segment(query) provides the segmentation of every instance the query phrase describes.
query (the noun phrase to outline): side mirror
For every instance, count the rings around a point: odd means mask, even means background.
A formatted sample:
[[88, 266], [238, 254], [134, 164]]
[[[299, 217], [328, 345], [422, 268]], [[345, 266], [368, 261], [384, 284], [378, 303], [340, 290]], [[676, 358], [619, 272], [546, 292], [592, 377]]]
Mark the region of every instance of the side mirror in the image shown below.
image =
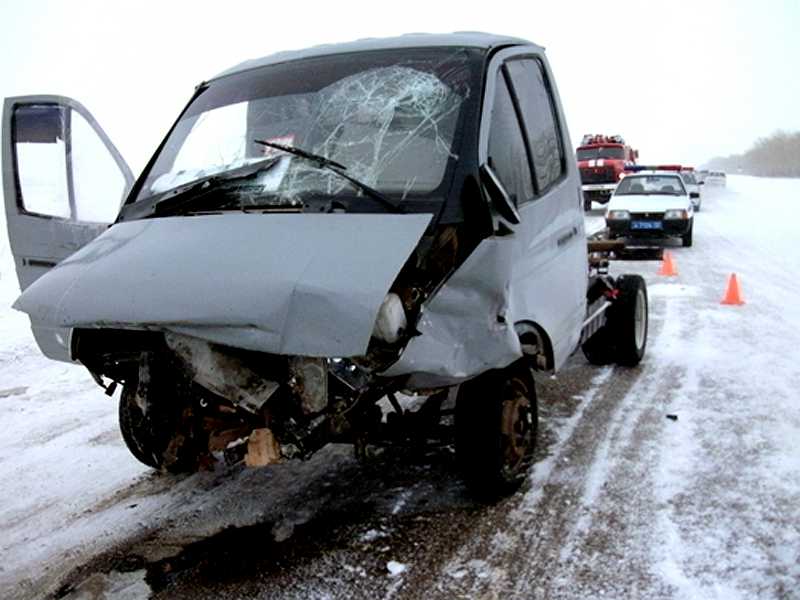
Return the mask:
[[690, 192], [690, 194], [689, 194], [691, 199], [696, 199], [700, 197], [700, 196], [699, 192]]
[[521, 223], [521, 218], [513, 200], [506, 188], [495, 172], [488, 164], [484, 164], [480, 168], [479, 172], [481, 181], [491, 201], [492, 206], [501, 217], [510, 223], [515, 225]]
[[698, 185], [705, 185], [705, 181], [700, 181], [699, 180]]

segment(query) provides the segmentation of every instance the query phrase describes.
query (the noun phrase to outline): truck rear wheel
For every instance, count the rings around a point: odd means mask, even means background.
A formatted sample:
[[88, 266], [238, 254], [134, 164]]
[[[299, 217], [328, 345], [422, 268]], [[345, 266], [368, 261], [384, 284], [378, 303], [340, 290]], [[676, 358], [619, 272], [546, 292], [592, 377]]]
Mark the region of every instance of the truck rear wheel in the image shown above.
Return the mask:
[[600, 366], [615, 363], [624, 366], [635, 366], [641, 361], [645, 352], [648, 328], [648, 302], [645, 282], [643, 278], [637, 275], [622, 275], [615, 280], [618, 296], [607, 310], [606, 317], [606, 324], [582, 345], [582, 351], [590, 363]]
[[174, 473], [193, 472], [197, 470], [201, 447], [191, 413], [191, 408], [182, 399], [178, 384], [162, 377], [152, 380], [147, 387], [146, 398], [141, 398], [138, 381], [125, 382], [119, 401], [119, 424], [123, 439], [132, 455], [142, 463], [155, 469], [164, 470]]
[[616, 354], [616, 349], [612, 339], [608, 325], [605, 325], [583, 344], [581, 348], [585, 356], [590, 363], [597, 366], [603, 366], [615, 362]]
[[648, 301], [645, 280], [639, 275], [622, 275], [617, 280], [618, 298], [609, 310], [608, 318], [616, 341], [616, 361], [619, 365], [632, 367], [638, 365], [644, 355], [646, 347], [648, 330]]
[[460, 469], [468, 486], [475, 495], [486, 499], [495, 499], [511, 493], [517, 489], [524, 480], [531, 463], [536, 440], [538, 414], [534, 379], [527, 361], [523, 358], [504, 369], [490, 371], [473, 380], [461, 384], [457, 397], [455, 418], [456, 438], [456, 454]]

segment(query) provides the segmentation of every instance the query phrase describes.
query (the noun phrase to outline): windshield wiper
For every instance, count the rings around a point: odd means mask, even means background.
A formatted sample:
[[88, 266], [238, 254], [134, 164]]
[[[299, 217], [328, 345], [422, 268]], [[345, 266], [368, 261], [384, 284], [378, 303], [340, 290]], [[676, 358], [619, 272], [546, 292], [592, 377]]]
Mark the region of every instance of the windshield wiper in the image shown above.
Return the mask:
[[287, 153], [302, 158], [311, 162], [319, 168], [328, 170], [347, 180], [367, 195], [397, 212], [403, 212], [401, 205], [392, 199], [357, 179], [345, 173], [347, 167], [324, 156], [312, 153], [302, 149], [282, 144], [271, 142], [264, 140], [254, 139], [255, 143]]
[[156, 202], [152, 206], [152, 214], [164, 215], [198, 202], [221, 184], [226, 184], [234, 181], [245, 180], [270, 169], [279, 162], [279, 157], [272, 157], [220, 173], [208, 176], [176, 188], [166, 193]]

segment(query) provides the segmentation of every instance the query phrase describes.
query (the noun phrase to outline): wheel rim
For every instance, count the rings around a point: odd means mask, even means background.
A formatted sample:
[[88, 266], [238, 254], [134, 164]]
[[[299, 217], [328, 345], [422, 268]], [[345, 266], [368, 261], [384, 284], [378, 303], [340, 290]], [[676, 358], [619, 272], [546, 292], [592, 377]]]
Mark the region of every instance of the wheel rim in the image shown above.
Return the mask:
[[636, 302], [634, 318], [634, 328], [636, 348], [640, 350], [643, 347], [646, 333], [647, 318], [646, 300], [643, 289], [638, 289], [636, 296]]
[[525, 383], [518, 378], [513, 378], [505, 387], [506, 397], [503, 402], [501, 429], [503, 444], [503, 469], [508, 475], [512, 475], [518, 471], [529, 455], [532, 443], [532, 430], [534, 425], [532, 408]]

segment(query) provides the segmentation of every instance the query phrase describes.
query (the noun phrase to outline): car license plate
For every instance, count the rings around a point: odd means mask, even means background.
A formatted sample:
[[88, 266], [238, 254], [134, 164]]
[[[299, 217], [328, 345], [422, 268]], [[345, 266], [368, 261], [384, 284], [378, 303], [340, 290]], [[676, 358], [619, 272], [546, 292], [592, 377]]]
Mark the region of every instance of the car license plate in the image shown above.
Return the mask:
[[633, 221], [631, 224], [631, 229], [644, 230], [658, 230], [662, 229], [662, 223], [657, 221]]

